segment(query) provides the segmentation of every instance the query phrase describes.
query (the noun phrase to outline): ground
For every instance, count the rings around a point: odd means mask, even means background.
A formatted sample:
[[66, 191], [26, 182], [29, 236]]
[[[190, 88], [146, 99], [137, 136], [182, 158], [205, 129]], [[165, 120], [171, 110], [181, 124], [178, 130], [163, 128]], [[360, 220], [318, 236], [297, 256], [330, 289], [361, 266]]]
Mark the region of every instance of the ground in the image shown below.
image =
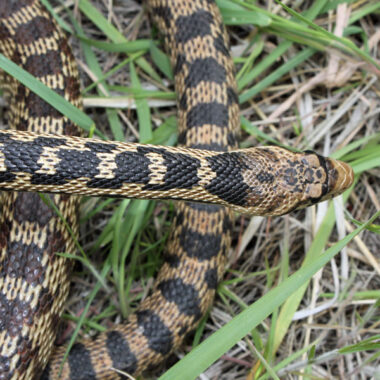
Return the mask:
[[[250, 332], [222, 356], [211, 357], [212, 365], [200, 375], [199, 379], [297, 379], [380, 379], [379, 339], [380, 259], [379, 219], [349, 242], [309, 280], [304, 272], [300, 272], [302, 287], [285, 280], [301, 268], [309, 268], [339, 241], [380, 210], [380, 97], [379, 78], [380, 4], [376, 1], [313, 1], [284, 2], [297, 14], [292, 14], [276, 2], [260, 2], [220, 0], [219, 5], [228, 28], [237, 75], [242, 117], [241, 147], [276, 143], [302, 150], [309, 149], [344, 160], [352, 165], [356, 174], [356, 183], [342, 198], [282, 217], [269, 218], [237, 216], [233, 243], [224, 280], [219, 286], [217, 297], [208, 318], [180, 352], [176, 353], [160, 370], [162, 374], [197, 343], [204, 340], [245, 309], [252, 320], [258, 314], [259, 322], [247, 327]], [[97, 130], [110, 139], [147, 142], [155, 144], [174, 144], [176, 140], [176, 108], [172, 77], [157, 31], [152, 28], [144, 8], [137, 2], [122, 0], [67, 1], [62, 6], [56, 1], [49, 2], [55, 15], [71, 35], [70, 40], [79, 64], [86, 114], [95, 122]], [[88, 310], [79, 335], [91, 335], [125, 318], [147, 294], [159, 269], [175, 205], [171, 203], [83, 198], [80, 244], [86, 255], [85, 263], [76, 265], [70, 298], [65, 311], [66, 325], [58, 341], [63, 342], [72, 334], [83, 310]], [[290, 296], [280, 305], [269, 292], [273, 287]], [[259, 315], [263, 310], [260, 305], [247, 307], [259, 299], [272, 310], [270, 315]], [[103, 278], [103, 287], [96, 286], [98, 280], [94, 273]], [[118, 281], [119, 277], [127, 278], [122, 286]]]

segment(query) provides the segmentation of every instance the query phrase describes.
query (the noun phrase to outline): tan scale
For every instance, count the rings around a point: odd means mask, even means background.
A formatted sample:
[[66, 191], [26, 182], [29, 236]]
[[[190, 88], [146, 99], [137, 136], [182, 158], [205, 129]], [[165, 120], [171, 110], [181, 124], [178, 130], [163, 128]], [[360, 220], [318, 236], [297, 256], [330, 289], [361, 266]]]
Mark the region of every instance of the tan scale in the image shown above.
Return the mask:
[[29, 44], [21, 45], [18, 48], [19, 53], [23, 55], [25, 57], [29, 57], [33, 55], [45, 55], [48, 51], [53, 50], [58, 50], [59, 46], [58, 47], [57, 39], [54, 37], [50, 37], [52, 38], [48, 38], [40, 39]]
[[56, 154], [56, 150], [53, 148], [48, 147], [44, 147], [43, 152], [40, 157], [40, 159], [36, 162], [41, 165], [40, 169], [35, 172], [48, 175], [52, 175], [56, 174], [56, 167], [59, 163], [61, 160]]
[[206, 124], [196, 129], [191, 129], [186, 132], [186, 140], [191, 144], [196, 144], [201, 137], [204, 144], [210, 144], [215, 143], [223, 146], [227, 144], [227, 137], [222, 128], [216, 125], [210, 124]]
[[27, 6], [19, 11], [14, 13], [12, 16], [7, 19], [3, 19], [2, 22], [8, 29], [12, 34], [15, 34], [15, 30], [23, 24], [24, 24], [32, 20], [36, 17], [41, 15], [40, 10], [34, 3], [33, 5], [29, 6]]
[[48, 76], [40, 77], [40, 81], [50, 88], [59, 89], [64, 89], [64, 79], [62, 75], [46, 75]]
[[149, 152], [151, 153], [146, 154], [146, 157], [150, 159], [151, 162], [148, 167], [150, 171], [149, 180], [148, 184], [151, 185], [162, 185], [165, 183], [164, 179], [167, 172], [166, 168], [164, 164], [164, 158], [161, 154], [153, 152]]
[[205, 187], [213, 180], [217, 177], [217, 175], [211, 168], [207, 163], [203, 163], [202, 161], [202, 164], [200, 168], [198, 168], [197, 173], [198, 178], [200, 178], [200, 179], [199, 183], [201, 187]]
[[226, 67], [226, 62], [227, 64], [228, 59], [225, 55], [216, 49], [214, 45], [214, 39], [209, 36], [204, 37], [198, 37], [194, 39], [183, 44], [179, 44], [179, 51], [183, 52], [187, 55], [191, 56], [193, 61], [197, 59], [203, 59], [211, 57], [217, 61], [222, 67]]
[[226, 88], [226, 84], [224, 82], [222, 85], [212, 82], [213, 83], [202, 81], [195, 87], [188, 88], [184, 91], [187, 97], [188, 101], [188, 106], [193, 107], [199, 103], [209, 103], [213, 101], [223, 104], [227, 104]]
[[63, 122], [62, 118], [57, 118], [49, 116], [50, 117], [44, 117], [36, 118], [30, 117], [28, 120], [28, 130], [39, 130], [43, 132], [44, 133], [48, 133], [51, 129], [53, 126], [54, 131], [57, 131], [57, 133], [63, 133]]
[[115, 153], [105, 153], [101, 152], [96, 154], [100, 161], [99, 165], [98, 166], [99, 173], [94, 177], [99, 178], [103, 178], [110, 179], [115, 178], [114, 170], [118, 167], [117, 166], [115, 162]]
[[17, 47], [15, 43], [12, 39], [7, 39], [2, 41], [3, 46], [2, 49], [4, 51], [4, 55], [8, 56], [12, 56], [14, 51], [15, 51]]

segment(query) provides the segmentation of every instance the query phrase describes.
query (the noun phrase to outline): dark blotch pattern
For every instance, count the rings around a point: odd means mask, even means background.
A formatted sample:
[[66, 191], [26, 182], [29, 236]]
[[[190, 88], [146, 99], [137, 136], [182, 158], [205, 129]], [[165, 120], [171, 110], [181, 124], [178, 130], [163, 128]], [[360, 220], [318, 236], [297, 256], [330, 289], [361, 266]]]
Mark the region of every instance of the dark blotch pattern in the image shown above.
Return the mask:
[[[2, 380], [4, 379], [5, 380], [11, 379], [12, 375], [14, 375], [10, 372], [11, 364], [11, 358], [7, 356], [0, 356], [0, 373], [2, 377]], [[0, 9], [1, 11], [1, 7], [0, 5]]]
[[234, 133], [230, 132], [227, 135], [227, 141], [228, 145], [235, 148], [237, 147], [237, 143], [236, 136]]
[[187, 93], [186, 95], [185, 91], [179, 100], [178, 105], [181, 110], [187, 110]]
[[18, 296], [12, 300], [8, 300], [5, 295], [0, 293], [0, 332], [7, 330], [11, 337], [17, 337], [21, 332], [23, 328], [24, 324], [30, 326], [33, 320], [33, 315], [32, 310], [30, 306], [27, 302], [19, 300]]
[[49, 147], [53, 148], [65, 144], [65, 139], [54, 138], [48, 139], [41, 137], [36, 139], [32, 142], [21, 142], [8, 137], [8, 135], [2, 135], [1, 139], [4, 145], [0, 148], [5, 157], [5, 164], [8, 170], [0, 173], [0, 182], [7, 182], [16, 172], [25, 172], [33, 175], [36, 171], [40, 169], [42, 165], [37, 162], [42, 152], [44, 147]]
[[7, 248], [8, 253], [1, 265], [0, 274], [2, 277], [6, 275], [12, 278], [22, 278], [30, 285], [34, 287], [44, 282], [45, 269], [42, 264], [42, 259], [45, 246], [42, 249], [34, 243], [25, 244], [20, 241], [9, 241]]
[[183, 227], [179, 236], [179, 240], [183, 249], [189, 257], [196, 258], [201, 261], [208, 260], [212, 258], [217, 256], [220, 252], [221, 244], [221, 240], [220, 236], [212, 234], [202, 234], [196, 231], [189, 227], [183, 226]]
[[[45, 17], [37, 16], [30, 19], [27, 23], [19, 25], [17, 29], [17, 32], [14, 37], [14, 42], [21, 45], [27, 45], [32, 43], [38, 39], [42, 39], [51, 37], [54, 31], [54, 27], [50, 20]], [[60, 66], [57, 67], [60, 68]]]
[[168, 190], [178, 188], [186, 189], [187, 188], [191, 188], [197, 184], [199, 180], [197, 175], [197, 171], [200, 166], [198, 159], [181, 153], [174, 153], [158, 148], [153, 148], [139, 147], [138, 152], [143, 154], [154, 153], [162, 155], [166, 169], [166, 172], [164, 176], [164, 184], [159, 184], [153, 185], [147, 184], [143, 189], [150, 190]]
[[[224, 42], [223, 36], [220, 33], [214, 41], [214, 46], [216, 50], [220, 52], [225, 56], [229, 56], [229, 52]], [[221, 31], [222, 29], [223, 31], [224, 27], [222, 24], [222, 27]]]
[[[49, 290], [45, 288], [42, 288], [40, 293], [38, 297], [38, 304], [37, 309], [36, 307], [39, 316], [41, 316], [46, 313], [50, 313], [51, 309], [50, 308], [54, 301], [54, 298], [58, 296], [59, 290], [59, 289], [56, 290], [56, 294], [51, 294]], [[56, 324], [51, 324], [54, 326], [58, 325], [59, 320], [59, 316], [57, 314], [57, 319]]]
[[205, 274], [205, 282], [206, 282], [208, 287], [212, 290], [216, 290], [218, 283], [217, 269], [215, 268], [210, 268]]
[[68, 357], [68, 362], [70, 370], [70, 374], [73, 379], [78, 380], [96, 380], [96, 374], [92, 365], [91, 360], [91, 356], [89, 352], [84, 345], [80, 343], [73, 344], [73, 346]]
[[93, 142], [90, 141], [85, 143], [85, 147], [97, 153], [108, 153], [112, 152], [112, 150], [116, 149], [116, 145], [114, 144], [113, 144], [94, 142]]
[[[41, 380], [49, 380], [49, 374], [51, 367], [49, 362], [48, 364], [43, 371], [41, 376], [40, 379]], [[0, 371], [1, 373], [1, 368]]]
[[217, 179], [212, 180], [208, 186], [206, 187], [209, 192], [232, 204], [244, 206], [246, 203], [246, 198], [250, 189], [248, 185], [245, 183], [241, 173], [243, 169], [247, 169], [247, 167], [242, 160], [239, 153], [232, 152], [228, 154], [220, 154], [220, 155], [207, 158], [211, 167], [217, 174]]
[[210, 124], [222, 127], [228, 127], [228, 107], [222, 104], [215, 102], [210, 103], [202, 103], [198, 104], [191, 109], [188, 113], [186, 117], [186, 122], [187, 128], [197, 127], [202, 126], [206, 124]]
[[[149, 168], [150, 160], [138, 153], [132, 152], [122, 152], [116, 156], [116, 163], [117, 167], [115, 170], [115, 179], [112, 180], [107, 187], [114, 188], [120, 188], [123, 183], [133, 183], [146, 184], [149, 180]], [[92, 187], [103, 187], [102, 183], [99, 179], [93, 181]]]
[[160, 282], [157, 287], [161, 292], [163, 296], [166, 300], [170, 302], [174, 302], [182, 313], [188, 316], [194, 316], [195, 320], [200, 319], [202, 315], [200, 310], [198, 294], [197, 290], [191, 285], [185, 284], [181, 278], [174, 278], [176, 279], [171, 279]]
[[273, 183], [274, 181], [274, 175], [268, 172], [262, 171], [256, 175], [257, 180], [261, 183]]
[[20, 224], [26, 221], [30, 223], [34, 223], [38, 224], [41, 228], [45, 227], [56, 214], [50, 206], [43, 202], [41, 202], [41, 196], [37, 193], [32, 193], [20, 192], [13, 206], [14, 210], [13, 215], [13, 219]]
[[[60, 67], [64, 64], [60, 58], [55, 52], [51, 51], [46, 52], [43, 66], [41, 63], [41, 55], [32, 55], [27, 58], [24, 67], [28, 68], [29, 73], [36, 77], [42, 77], [45, 75], [55, 75], [60, 73]], [[45, 17], [41, 19], [46, 21]]]
[[231, 232], [233, 228], [234, 223], [230, 216], [226, 215], [223, 219], [223, 223], [222, 232], [223, 234], [227, 234]]
[[173, 254], [165, 253], [164, 258], [166, 263], [172, 268], [176, 268], [178, 267], [180, 263], [180, 259], [178, 256], [178, 255]]
[[37, 146], [46, 147], [52, 148], [60, 146], [64, 146], [66, 145], [66, 141], [64, 138], [54, 137], [48, 137], [50, 138], [42, 137], [38, 137], [31, 143], [27, 143], [29, 144], [33, 144]]
[[51, 175], [49, 174], [44, 174], [34, 173], [31, 182], [34, 184], [53, 184], [62, 185], [71, 180], [77, 179], [82, 177], [86, 178], [87, 177], [92, 178], [100, 173], [97, 167], [100, 161], [94, 152], [88, 151], [82, 151], [71, 149], [62, 149], [57, 152], [57, 155], [60, 160], [56, 168], [56, 174]]
[[1, 1], [0, 2], [0, 14], [3, 18], [7, 18], [13, 14], [14, 13], [18, 11], [26, 5], [30, 5], [33, 4], [34, 0], [26, 0], [22, 2], [15, 0], [9, 2], [3, 0]]
[[236, 92], [233, 88], [229, 87], [227, 90], [227, 93], [228, 105], [237, 104], [238, 104], [238, 97]]
[[107, 351], [113, 363], [113, 367], [126, 372], [127, 373], [134, 373], [137, 368], [137, 359], [130, 349], [130, 348], [122, 333], [115, 330], [112, 330], [106, 333], [106, 342]]
[[158, 17], [164, 20], [166, 27], [166, 28], [170, 28], [171, 25], [170, 22], [173, 16], [172, 15], [171, 10], [169, 7], [163, 6], [159, 6], [151, 9], [151, 13], [155, 15], [155, 17]]
[[139, 327], [148, 341], [149, 348], [163, 355], [169, 354], [173, 343], [173, 338], [172, 334], [170, 330], [163, 322], [158, 315], [157, 315], [151, 310], [141, 310], [136, 312], [137, 322]]
[[[39, 96], [33, 92], [29, 92], [27, 96], [24, 87], [19, 87], [19, 90], [16, 96], [16, 101], [19, 102], [23, 101], [29, 105], [28, 110], [28, 118], [22, 118], [22, 126], [20, 123], [20, 130], [26, 130], [27, 128], [29, 118], [45, 118], [50, 117], [54, 119], [58, 119], [62, 116], [60, 112], [54, 108], [49, 104], [45, 102], [41, 102]], [[56, 89], [55, 88], [55, 92], [61, 96], [64, 96], [64, 90]]]
[[214, 58], [208, 57], [209, 58], [199, 59], [201, 58], [196, 59], [190, 64], [188, 68], [189, 72], [185, 80], [185, 84], [187, 88], [196, 87], [201, 81], [214, 82], [220, 84], [220, 85], [224, 83], [226, 79], [226, 72], [225, 68], [220, 65]]
[[179, 32], [175, 35], [176, 43], [185, 43], [199, 36], [203, 37], [211, 34], [210, 26], [213, 20], [213, 16], [208, 12], [204, 10], [200, 10], [195, 12], [188, 16], [181, 16], [177, 18], [176, 22], [176, 26]]
[[173, 70], [175, 75], [176, 75], [182, 71], [183, 66], [186, 62], [186, 58], [181, 54], [177, 54], [179, 55], [176, 58], [176, 62]]

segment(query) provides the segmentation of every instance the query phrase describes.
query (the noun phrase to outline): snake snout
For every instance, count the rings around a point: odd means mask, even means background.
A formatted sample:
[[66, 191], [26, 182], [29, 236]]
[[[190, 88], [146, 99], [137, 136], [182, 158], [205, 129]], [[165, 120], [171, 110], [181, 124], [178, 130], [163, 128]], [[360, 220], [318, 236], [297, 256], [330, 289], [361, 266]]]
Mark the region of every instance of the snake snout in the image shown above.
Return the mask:
[[244, 212], [253, 215], [282, 215], [292, 211], [304, 208], [316, 203], [330, 199], [340, 194], [352, 185], [354, 178], [353, 170], [349, 165], [343, 162], [322, 156], [312, 151], [308, 151], [301, 153], [295, 153], [281, 147], [273, 146], [246, 149], [242, 154], [244, 165], [243, 174], [244, 182], [252, 192], [247, 195], [243, 186], [242, 191], [246, 205]]
[[329, 199], [338, 195], [342, 193], [351, 186], [354, 180], [354, 173], [352, 168], [347, 164], [341, 161], [329, 158], [325, 158], [327, 174], [327, 191], [325, 195], [322, 199]]

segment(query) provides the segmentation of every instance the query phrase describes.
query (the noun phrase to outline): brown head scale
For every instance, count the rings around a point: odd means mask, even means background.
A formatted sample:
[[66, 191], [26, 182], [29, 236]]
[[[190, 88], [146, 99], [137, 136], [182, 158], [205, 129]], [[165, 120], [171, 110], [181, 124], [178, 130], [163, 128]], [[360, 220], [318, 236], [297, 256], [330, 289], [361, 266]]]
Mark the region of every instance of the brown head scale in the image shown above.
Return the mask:
[[340, 194], [352, 185], [354, 177], [352, 168], [344, 162], [321, 156], [314, 152], [310, 151], [295, 153], [283, 148], [274, 146], [254, 148], [244, 151], [246, 169], [243, 172], [244, 180], [252, 192], [246, 196], [247, 206], [243, 212], [255, 215], [282, 215], [334, 197]]

